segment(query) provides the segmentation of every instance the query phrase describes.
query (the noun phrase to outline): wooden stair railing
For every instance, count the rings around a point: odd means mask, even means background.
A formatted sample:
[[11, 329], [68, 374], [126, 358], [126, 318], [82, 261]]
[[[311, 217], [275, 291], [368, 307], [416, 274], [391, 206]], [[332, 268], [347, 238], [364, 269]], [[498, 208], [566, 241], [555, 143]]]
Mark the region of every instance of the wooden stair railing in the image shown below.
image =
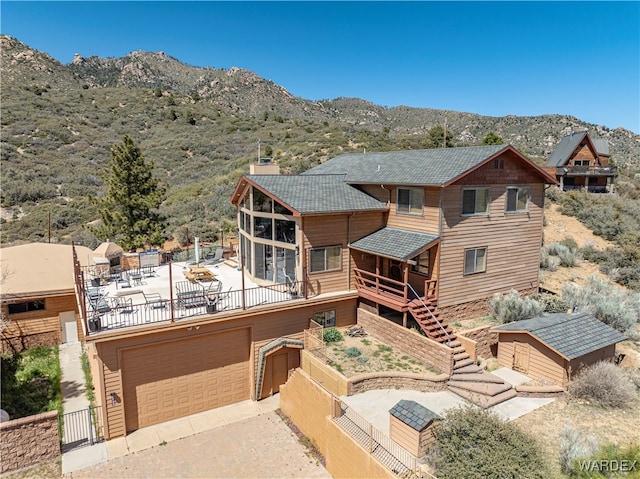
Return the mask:
[[416, 321], [428, 337], [440, 343], [445, 343], [450, 346], [452, 342], [456, 337], [447, 323], [439, 318], [439, 313], [436, 306], [432, 300], [427, 299], [423, 300], [417, 293], [409, 283], [407, 286], [412, 292], [415, 297], [409, 304], [409, 310]]

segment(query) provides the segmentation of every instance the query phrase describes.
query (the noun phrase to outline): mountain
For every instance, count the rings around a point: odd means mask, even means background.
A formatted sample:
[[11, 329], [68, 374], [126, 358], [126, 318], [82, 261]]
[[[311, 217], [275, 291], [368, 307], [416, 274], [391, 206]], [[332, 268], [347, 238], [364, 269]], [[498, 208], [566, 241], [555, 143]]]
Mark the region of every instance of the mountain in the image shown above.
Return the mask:
[[161, 52], [135, 51], [121, 58], [79, 57], [65, 65], [13, 38], [0, 35], [1, 59], [1, 156], [3, 244], [48, 239], [49, 229], [55, 241], [96, 242], [80, 225], [96, 220], [96, 212], [86, 196], [102, 194], [111, 149], [126, 133], [132, 137], [168, 188], [168, 196], [162, 210], [169, 218], [168, 236], [183, 237], [185, 228], [202, 236], [213, 236], [234, 212], [227, 202], [234, 185], [260, 151], [265, 156], [272, 156], [284, 173], [298, 173], [330, 157], [349, 151], [374, 151], [407, 148], [423, 148], [427, 133], [432, 127], [446, 124], [457, 145], [476, 144], [491, 130], [540, 163], [551, 152], [561, 137], [576, 129], [609, 139], [612, 156], [619, 165], [640, 166], [640, 136], [621, 128], [612, 130], [563, 115], [487, 117], [476, 114], [402, 106], [388, 109], [357, 98], [310, 101], [291, 95], [286, 89], [247, 70], [203, 68], [187, 65]]

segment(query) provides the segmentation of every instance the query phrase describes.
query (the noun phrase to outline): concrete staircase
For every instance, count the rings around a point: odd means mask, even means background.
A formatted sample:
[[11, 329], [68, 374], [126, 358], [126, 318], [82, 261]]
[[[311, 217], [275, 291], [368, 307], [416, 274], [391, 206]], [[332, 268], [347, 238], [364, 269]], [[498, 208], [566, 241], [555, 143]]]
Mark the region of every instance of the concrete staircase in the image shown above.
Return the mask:
[[456, 340], [448, 345], [454, 349], [454, 360], [453, 373], [449, 380], [448, 389], [463, 398], [483, 408], [488, 408], [512, 398], [517, 395], [511, 384], [507, 383], [498, 377], [485, 371], [472, 360], [460, 342]]

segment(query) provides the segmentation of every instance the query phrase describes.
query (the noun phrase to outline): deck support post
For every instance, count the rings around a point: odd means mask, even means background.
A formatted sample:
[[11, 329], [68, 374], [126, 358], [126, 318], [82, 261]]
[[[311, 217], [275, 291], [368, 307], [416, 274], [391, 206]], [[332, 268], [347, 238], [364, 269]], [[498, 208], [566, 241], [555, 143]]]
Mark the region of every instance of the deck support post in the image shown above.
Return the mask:
[[407, 328], [407, 311], [404, 311], [403, 314], [403, 327], [406, 328]]

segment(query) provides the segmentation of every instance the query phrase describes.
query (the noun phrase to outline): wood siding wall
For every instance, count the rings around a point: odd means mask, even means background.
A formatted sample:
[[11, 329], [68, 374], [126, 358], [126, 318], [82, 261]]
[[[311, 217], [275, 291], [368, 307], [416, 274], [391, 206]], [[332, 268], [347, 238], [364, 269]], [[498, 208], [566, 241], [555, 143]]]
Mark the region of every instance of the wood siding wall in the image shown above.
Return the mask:
[[59, 318], [60, 313], [72, 311], [76, 312], [76, 320], [79, 338], [83, 337], [81, 326], [78, 320], [78, 308], [75, 293], [70, 293], [44, 297], [40, 296], [36, 296], [29, 298], [22, 298], [10, 301], [12, 303], [18, 303], [45, 300], [45, 310], [13, 314], [8, 314], [8, 303], [2, 303], [2, 312], [7, 315], [10, 322], [2, 333], [2, 339], [5, 340], [35, 335], [49, 335], [52, 339], [55, 338], [54, 344], [59, 344], [61, 341], [61, 326]]
[[[349, 290], [354, 287], [350, 281], [351, 260], [348, 245], [352, 241], [359, 239], [381, 228], [384, 224], [384, 214], [380, 212], [359, 213], [339, 215], [303, 217], [303, 246], [308, 278], [311, 290], [316, 294]], [[342, 246], [342, 252], [341, 268], [337, 270], [317, 273], [311, 273], [309, 266], [309, 249], [328, 247], [331, 246]]]
[[[255, 393], [256, 346], [265, 344], [279, 337], [301, 338], [300, 332], [309, 327], [309, 321], [315, 313], [332, 309], [336, 310], [336, 325], [340, 327], [355, 324], [357, 298], [349, 296], [341, 299], [310, 300], [298, 305], [287, 304], [285, 308], [272, 308], [249, 312], [242, 315], [232, 313], [225, 319], [220, 319], [220, 313], [212, 319], [191, 320], [147, 330], [135, 336], [119, 336], [95, 343], [97, 360], [99, 367], [97, 371], [93, 371], [94, 379], [102, 377], [103, 387], [96, 389], [103, 395], [97, 399], [104, 407], [105, 438], [108, 439], [125, 435], [124, 402], [120, 359], [120, 350], [143, 346], [152, 346], [157, 343], [200, 336], [237, 328], [247, 327], [251, 329], [252, 355], [250, 359], [251, 371], [251, 395]], [[117, 400], [115, 405], [111, 405], [110, 392], [115, 392]], [[200, 325], [200, 329], [188, 331], [186, 327]]]
[[569, 159], [568, 164], [572, 166], [575, 164], [575, 160], [590, 160], [589, 166], [604, 166], [599, 160], [598, 155], [587, 145], [582, 147], [578, 147]]
[[565, 359], [557, 353], [542, 343], [537, 339], [525, 333], [500, 333], [498, 347], [498, 363], [502, 366], [512, 368], [514, 352], [516, 343], [527, 345], [529, 354], [527, 368], [523, 373], [535, 380], [540, 380], [563, 386], [567, 383], [567, 374], [565, 370]]
[[375, 197], [380, 201], [385, 203], [389, 203], [390, 208], [386, 225], [389, 227], [439, 235], [440, 205], [440, 188], [436, 187], [424, 187], [424, 202], [422, 215], [397, 213], [397, 186], [385, 186], [384, 189], [376, 185], [367, 185], [363, 187], [364, 191]]
[[[459, 182], [445, 189], [443, 196], [444, 221], [443, 225], [439, 271], [439, 305], [444, 307], [490, 297], [497, 292], [505, 293], [512, 289], [521, 290], [537, 288], [543, 226], [542, 222], [543, 214], [544, 186], [534, 174], [518, 167], [518, 161], [505, 158], [504, 169], [492, 169], [491, 163], [468, 175]], [[462, 216], [462, 189], [466, 186], [485, 186], [491, 184], [489, 214]], [[506, 186], [531, 186], [528, 212], [505, 213]], [[464, 275], [465, 249], [487, 247], [486, 272]]]

